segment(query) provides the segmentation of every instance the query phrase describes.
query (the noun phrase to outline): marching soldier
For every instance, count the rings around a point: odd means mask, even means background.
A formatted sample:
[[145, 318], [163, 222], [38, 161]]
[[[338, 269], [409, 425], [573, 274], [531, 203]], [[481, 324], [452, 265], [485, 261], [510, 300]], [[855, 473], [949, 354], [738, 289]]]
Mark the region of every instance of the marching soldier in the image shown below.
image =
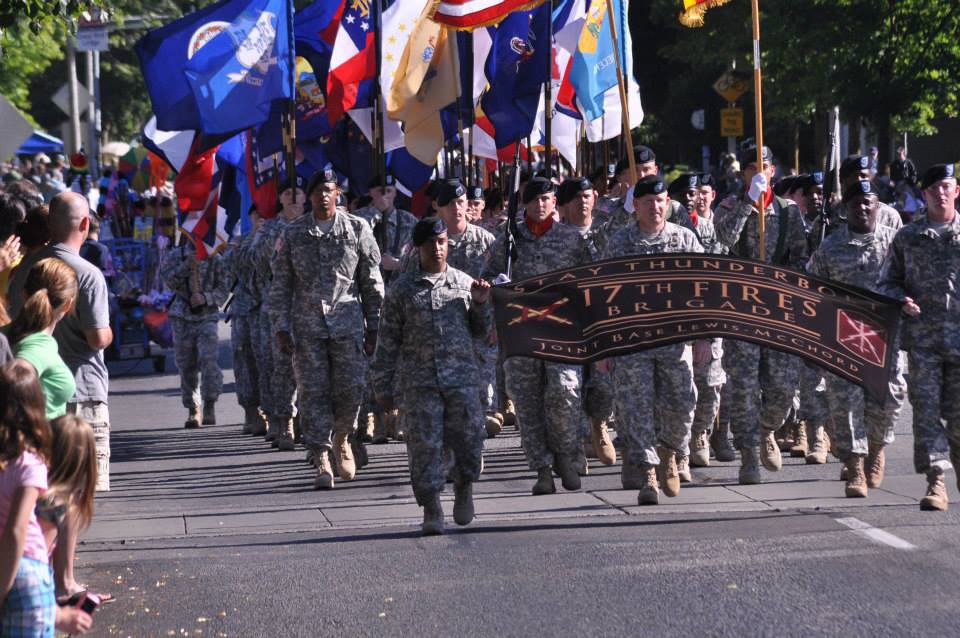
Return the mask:
[[[833, 422], [838, 456], [845, 466], [847, 476], [845, 490], [847, 497], [867, 497], [868, 488], [879, 488], [883, 480], [885, 463], [884, 447], [894, 441], [894, 429], [902, 407], [906, 386], [895, 351], [886, 402], [882, 404], [867, 396], [861, 387], [831, 374], [826, 375], [827, 401]], [[860, 181], [843, 194], [847, 225], [829, 234], [812, 257], [809, 269], [811, 273], [846, 284], [876, 291], [881, 266], [886, 258], [895, 234], [892, 229], [878, 224], [879, 198], [870, 181]]]
[[[624, 456], [622, 478], [625, 489], [638, 489], [638, 505], [658, 505], [660, 489], [670, 498], [679, 494], [680, 482], [677, 459], [687, 455], [696, 399], [693, 377], [691, 345], [678, 343], [621, 356], [603, 362], [602, 367], [612, 368], [617, 417], [624, 439]], [[656, 176], [648, 176], [639, 180], [633, 190], [635, 220], [611, 238], [604, 254], [605, 258], [680, 252], [704, 252], [693, 232], [665, 220], [669, 201], [662, 179]]]
[[[852, 155], [842, 161], [839, 171], [841, 186], [841, 193], [837, 193], [838, 196], [857, 184], [861, 181], [870, 181], [872, 177], [870, 170], [871, 160], [870, 156]], [[892, 207], [881, 202], [877, 218], [880, 225], [889, 227], [897, 232], [903, 225], [902, 219], [898, 211]], [[831, 222], [832, 228], [841, 228], [845, 222], [845, 208], [841, 200], [833, 203], [831, 214]]]
[[[395, 279], [384, 302], [379, 339], [371, 371], [380, 404], [387, 410], [394, 406], [393, 390], [398, 380], [402, 394], [403, 418], [409, 425], [407, 447], [410, 459], [411, 482], [417, 502], [424, 509], [423, 532], [428, 535], [444, 533], [444, 516], [439, 495], [447, 481], [442, 452], [451, 449], [454, 459], [454, 520], [459, 525], [468, 525], [473, 519], [472, 483], [479, 479], [484, 438], [483, 411], [479, 398], [481, 375], [471, 345], [488, 334], [490, 313], [484, 306], [490, 294], [490, 285], [449, 265], [446, 258], [448, 233], [444, 222], [435, 216], [418, 221], [411, 238], [419, 253], [418, 264]], [[403, 373], [397, 369], [402, 360]]]
[[383, 290], [378, 249], [368, 224], [337, 205], [341, 193], [336, 172], [329, 166], [312, 178], [306, 191], [313, 213], [301, 216], [283, 229], [276, 258], [269, 300], [274, 318], [273, 327], [279, 351], [293, 357], [301, 409], [300, 422], [304, 443], [311, 452], [317, 469], [314, 489], [331, 489], [334, 485], [333, 471], [328, 453], [333, 449], [341, 480], [354, 479], [356, 465], [349, 438], [355, 427], [366, 384], [366, 356], [372, 355], [376, 341]]
[[180, 374], [182, 403], [190, 412], [184, 426], [193, 429], [201, 426], [201, 400], [203, 426], [216, 424], [215, 405], [222, 388], [222, 374], [218, 361], [218, 327], [220, 307], [226, 300], [227, 293], [222, 258], [216, 254], [200, 260], [191, 237], [184, 233], [180, 245], [169, 252], [161, 267], [161, 275], [165, 284], [175, 295], [169, 310], [173, 332], [176, 363]]
[[907, 315], [901, 330], [902, 346], [908, 353], [910, 403], [913, 407], [914, 459], [916, 471], [927, 475], [927, 491], [920, 503], [920, 509], [946, 511], [948, 504], [944, 475], [946, 470], [960, 466], [960, 404], [955, 396], [960, 374], [960, 305], [956, 301], [957, 264], [960, 259], [960, 220], [957, 215], [956, 204], [960, 192], [953, 164], [938, 164], [926, 170], [920, 184], [927, 207], [926, 219], [908, 224], [894, 238], [880, 277], [880, 292], [904, 301], [903, 311]]
[[[507, 393], [515, 403], [522, 444], [530, 468], [537, 472], [538, 478], [532, 490], [534, 495], [555, 493], [556, 489], [552, 473], [555, 468], [566, 490], [578, 490], [581, 484], [575, 463], [580, 445], [577, 430], [581, 415], [582, 367], [517, 356], [506, 360], [504, 370]], [[525, 208], [525, 218], [517, 225], [515, 255], [512, 266], [512, 279], [520, 280], [557, 269], [577, 266], [591, 261], [585, 242], [578, 231], [554, 221], [556, 201], [552, 182], [542, 178], [533, 178], [525, 185], [521, 198]], [[507, 239], [505, 234], [492, 246], [485, 276], [491, 280], [507, 270]]]
[[478, 186], [472, 186], [467, 188], [467, 209], [466, 216], [469, 223], [477, 225], [481, 224], [486, 204], [484, 191], [482, 187]]
[[376, 176], [369, 181], [369, 194], [372, 199], [371, 205], [357, 210], [356, 215], [364, 219], [370, 224], [382, 258], [381, 267], [384, 283], [388, 283], [395, 272], [401, 269], [401, 260], [405, 249], [409, 243], [413, 227], [417, 222], [417, 218], [410, 213], [395, 207], [396, 189], [394, 177], [390, 174], [384, 177]]

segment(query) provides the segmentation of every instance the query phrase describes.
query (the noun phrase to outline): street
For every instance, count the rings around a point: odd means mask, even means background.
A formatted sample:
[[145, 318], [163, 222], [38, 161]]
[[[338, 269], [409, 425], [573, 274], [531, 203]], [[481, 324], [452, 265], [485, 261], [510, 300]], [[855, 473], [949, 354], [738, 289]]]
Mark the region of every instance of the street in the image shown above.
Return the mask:
[[422, 538], [401, 444], [369, 446], [370, 463], [352, 483], [339, 483], [332, 492], [315, 492], [303, 450], [281, 453], [240, 432], [241, 412], [233, 395], [228, 342], [220, 342], [227, 390], [218, 404], [218, 426], [184, 431], [178, 380], [169, 357], [165, 375], [153, 375], [149, 363], [114, 362], [111, 399], [113, 429], [112, 492], [98, 496], [95, 521], [80, 541], [78, 565], [81, 580], [118, 598], [96, 614], [93, 635], [143, 636], [564, 635], [839, 635], [906, 636], [956, 633], [960, 615], [954, 584], [960, 576], [958, 493], [953, 473], [947, 477], [953, 508], [945, 514], [918, 511], [925, 480], [912, 472], [909, 408], [897, 429], [897, 443], [888, 449], [887, 480], [865, 500], [844, 499], [839, 462], [807, 467], [801, 459], [785, 459], [783, 470], [756, 487], [736, 485], [736, 462], [693, 471], [695, 483], [657, 507], [637, 507], [635, 493], [619, 489], [619, 465], [606, 469], [593, 462], [582, 492], [534, 497], [515, 428], [488, 442], [485, 473], [476, 488], [477, 520], [466, 529], [453, 525], [451, 491], [443, 495], [449, 529], [444, 537]]

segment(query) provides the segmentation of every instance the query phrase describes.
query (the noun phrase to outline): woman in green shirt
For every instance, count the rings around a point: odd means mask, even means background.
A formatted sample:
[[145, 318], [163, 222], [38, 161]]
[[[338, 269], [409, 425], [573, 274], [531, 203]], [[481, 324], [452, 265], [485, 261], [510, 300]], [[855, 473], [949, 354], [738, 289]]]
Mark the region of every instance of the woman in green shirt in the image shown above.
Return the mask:
[[57, 343], [52, 334], [58, 322], [73, 309], [76, 300], [78, 287], [76, 274], [68, 265], [59, 259], [49, 258], [40, 261], [30, 268], [23, 290], [25, 302], [21, 311], [9, 327], [7, 334], [15, 356], [31, 363], [38, 373], [46, 400], [46, 415], [49, 420], [66, 414], [66, 406], [76, 390], [74, 375], [59, 356]]

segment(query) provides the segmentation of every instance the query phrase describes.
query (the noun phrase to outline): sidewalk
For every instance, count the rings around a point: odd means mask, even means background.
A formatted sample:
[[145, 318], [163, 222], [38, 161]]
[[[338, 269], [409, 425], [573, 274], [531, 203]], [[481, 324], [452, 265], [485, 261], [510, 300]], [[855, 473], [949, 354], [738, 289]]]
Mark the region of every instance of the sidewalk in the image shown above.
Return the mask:
[[[165, 374], [153, 375], [151, 363], [112, 362], [112, 375], [110, 405], [112, 428], [111, 492], [97, 495], [94, 524], [81, 536], [82, 544], [281, 532], [302, 532], [419, 525], [422, 516], [409, 485], [405, 447], [395, 443], [368, 447], [370, 462], [352, 482], [338, 482], [334, 491], [312, 491], [313, 470], [305, 461], [305, 451], [279, 452], [264, 444], [261, 438], [241, 434], [242, 411], [236, 403], [227, 342], [220, 345], [226, 387], [217, 407], [218, 425], [187, 431], [182, 426], [186, 413], [179, 400], [179, 380], [169, 356]], [[693, 470], [694, 484], [684, 486], [678, 498], [661, 497], [661, 506], [639, 508], [635, 493], [620, 488], [619, 466], [603, 467], [593, 460], [581, 492], [565, 493], [559, 486], [557, 495], [532, 497], [529, 490], [535, 478], [526, 466], [515, 427], [487, 443], [484, 474], [474, 490], [478, 522], [526, 519], [573, 519], [602, 516], [620, 518], [736, 512], [781, 512], [789, 510], [850, 510], [896, 506], [916, 508], [926, 481], [912, 472], [912, 442], [909, 407], [897, 429], [897, 442], [888, 451], [887, 476], [882, 489], [871, 490], [868, 499], [845, 499], [837, 460], [825, 466], [806, 466], [801, 459], [786, 459], [780, 474], [764, 473], [764, 485], [740, 486], [736, 481], [738, 463], [726, 463]], [[960, 499], [952, 472], [947, 479], [952, 502]], [[452, 489], [443, 496], [448, 517], [452, 512]]]

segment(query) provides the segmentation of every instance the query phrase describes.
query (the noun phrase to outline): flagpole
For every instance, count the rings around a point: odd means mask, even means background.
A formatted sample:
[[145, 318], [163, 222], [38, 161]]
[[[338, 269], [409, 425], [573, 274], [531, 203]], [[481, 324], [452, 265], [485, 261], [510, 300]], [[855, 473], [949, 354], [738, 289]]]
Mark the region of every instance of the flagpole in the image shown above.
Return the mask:
[[373, 144], [375, 160], [375, 174], [380, 174], [381, 188], [386, 188], [386, 176], [387, 168], [386, 164], [385, 137], [383, 118], [382, 93], [381, 89], [382, 59], [382, 0], [376, 0], [373, 4], [376, 25], [375, 35], [376, 80], [374, 84], [374, 102], [373, 106], [374, 128], [374, 139]]
[[288, 36], [289, 62], [289, 77], [291, 96], [288, 103], [287, 122], [287, 147], [286, 151], [287, 175], [289, 182], [289, 186], [294, 192], [295, 198], [296, 178], [296, 64], [293, 0], [286, 0], [286, 13]]
[[[628, 143], [627, 156], [631, 183], [635, 183], [637, 179], [637, 173], [633, 149], [632, 134], [630, 128], [630, 118], [624, 71], [622, 67], [617, 33], [614, 21], [612, 0], [606, 0], [608, 19], [614, 49], [616, 53], [614, 56], [618, 81], [619, 94], [620, 94], [623, 135]], [[755, 4], [757, 0], [753, 0]]]
[[547, 179], [551, 179], [553, 174], [552, 165], [552, 83], [553, 79], [554, 53], [553, 45], [554, 35], [553, 15], [554, 7], [554, 0], [548, 0], [548, 39], [549, 53], [547, 57], [547, 80], [544, 86], [544, 114], [545, 120], [544, 133], [545, 139], [546, 175]]
[[[759, 0], [752, 0], [752, 19], [754, 66], [755, 118], [755, 133], [757, 149], [757, 171], [762, 172], [764, 168], [763, 159], [763, 146], [762, 93], [762, 84], [760, 52]], [[761, 194], [760, 201], [756, 202], [759, 215], [759, 260], [765, 261], [766, 250], [765, 239], [765, 213], [764, 200], [765, 194]], [[767, 186], [772, 189], [772, 184]]]
[[473, 174], [477, 171], [474, 163], [473, 128], [475, 124], [476, 116], [473, 91], [475, 79], [474, 74], [474, 39], [472, 31], [467, 31], [466, 36], [467, 45], [466, 47], [469, 57], [470, 79], [468, 86], [468, 107], [471, 111], [471, 122], [467, 132], [469, 165], [468, 182], [468, 186], [472, 187], [479, 178], [479, 174], [476, 181]]

